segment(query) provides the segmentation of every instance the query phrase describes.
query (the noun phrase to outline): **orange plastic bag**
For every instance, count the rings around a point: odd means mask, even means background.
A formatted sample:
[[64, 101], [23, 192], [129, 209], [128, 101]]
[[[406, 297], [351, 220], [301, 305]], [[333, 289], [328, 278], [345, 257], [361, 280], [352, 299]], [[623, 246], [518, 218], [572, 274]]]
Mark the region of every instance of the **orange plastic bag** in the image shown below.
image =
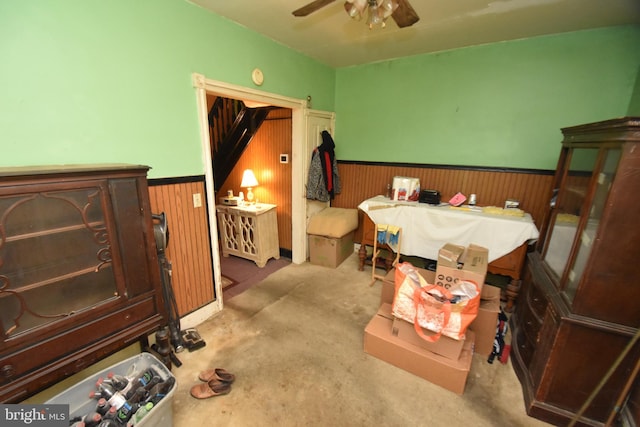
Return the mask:
[[[396, 266], [395, 279], [395, 293], [392, 310], [394, 316], [414, 324], [416, 332], [424, 339], [431, 342], [437, 341], [442, 334], [457, 340], [464, 339], [466, 330], [473, 321], [477, 315], [480, 301], [480, 290], [477, 284], [471, 281], [459, 281], [458, 284], [448, 290], [440, 286], [429, 284], [425, 280], [410, 263], [403, 263]], [[435, 332], [435, 335], [429, 336], [425, 335], [422, 328]]]

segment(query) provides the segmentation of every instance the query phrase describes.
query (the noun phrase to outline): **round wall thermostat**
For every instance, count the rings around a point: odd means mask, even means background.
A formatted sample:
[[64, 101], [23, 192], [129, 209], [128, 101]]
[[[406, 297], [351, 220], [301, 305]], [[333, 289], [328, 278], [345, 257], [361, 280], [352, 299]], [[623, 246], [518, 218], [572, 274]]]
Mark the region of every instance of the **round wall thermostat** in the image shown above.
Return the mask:
[[259, 86], [263, 84], [264, 78], [262, 71], [258, 68], [257, 68], [253, 70], [252, 75], [252, 79], [255, 84]]

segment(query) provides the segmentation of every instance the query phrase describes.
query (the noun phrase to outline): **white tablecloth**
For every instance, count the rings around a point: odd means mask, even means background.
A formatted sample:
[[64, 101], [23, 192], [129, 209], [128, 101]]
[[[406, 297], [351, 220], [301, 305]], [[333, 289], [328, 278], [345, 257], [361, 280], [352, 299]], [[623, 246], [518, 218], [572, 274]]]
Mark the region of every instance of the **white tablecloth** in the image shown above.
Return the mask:
[[509, 253], [526, 242], [531, 243], [540, 235], [529, 213], [523, 217], [489, 214], [478, 211], [469, 211], [452, 208], [448, 206], [435, 206], [414, 202], [396, 202], [382, 196], [378, 196], [362, 202], [359, 206], [376, 224], [391, 224], [402, 227], [401, 253], [436, 260], [440, 248], [446, 243], [451, 243], [467, 246], [472, 243], [489, 249], [489, 263]]

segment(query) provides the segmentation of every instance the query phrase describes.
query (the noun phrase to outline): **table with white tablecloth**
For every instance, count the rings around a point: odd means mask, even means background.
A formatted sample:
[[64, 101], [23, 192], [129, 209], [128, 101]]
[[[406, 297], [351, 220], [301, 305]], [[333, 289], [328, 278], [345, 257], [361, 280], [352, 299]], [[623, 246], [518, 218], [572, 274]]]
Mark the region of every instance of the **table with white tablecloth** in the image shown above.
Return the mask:
[[414, 202], [397, 202], [381, 196], [377, 196], [362, 202], [358, 207], [369, 216], [375, 224], [392, 224], [403, 228], [403, 233], [400, 252], [405, 255], [411, 255], [435, 260], [441, 247], [447, 242], [465, 246], [473, 243], [489, 249], [489, 263], [509, 253], [526, 242], [531, 242], [538, 238], [539, 233], [530, 214], [526, 213], [522, 216], [501, 215], [484, 213], [481, 208], [453, 208], [449, 205], [435, 206]]
[[359, 269], [363, 269], [366, 256], [365, 246], [373, 244], [373, 224], [391, 224], [402, 228], [402, 236], [399, 253], [405, 255], [437, 260], [439, 250], [446, 242], [466, 246], [474, 244], [488, 248], [489, 272], [505, 275], [512, 278], [512, 286], [509, 309], [517, 296], [520, 276], [527, 250], [527, 245], [534, 242], [539, 237], [539, 232], [530, 214], [526, 213], [522, 216], [516, 216], [483, 212], [482, 208], [464, 206], [457, 208], [446, 205], [436, 206], [414, 202], [397, 202], [381, 196], [377, 196], [364, 201], [357, 207], [367, 215], [363, 227], [363, 238], [361, 244]]

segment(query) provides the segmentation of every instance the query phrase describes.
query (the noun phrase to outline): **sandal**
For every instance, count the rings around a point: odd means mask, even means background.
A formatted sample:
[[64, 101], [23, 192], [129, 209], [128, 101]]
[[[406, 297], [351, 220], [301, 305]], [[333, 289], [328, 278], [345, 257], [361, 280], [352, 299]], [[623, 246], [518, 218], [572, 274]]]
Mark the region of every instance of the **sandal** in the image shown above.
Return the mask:
[[190, 391], [191, 395], [195, 398], [200, 399], [204, 399], [216, 396], [228, 394], [231, 390], [231, 384], [229, 383], [214, 380], [212, 381], [206, 382], [192, 387]]
[[198, 379], [204, 382], [207, 382], [215, 380], [226, 383], [233, 383], [235, 380], [235, 375], [229, 372], [223, 368], [216, 368], [214, 369], [210, 369], [200, 372]]

